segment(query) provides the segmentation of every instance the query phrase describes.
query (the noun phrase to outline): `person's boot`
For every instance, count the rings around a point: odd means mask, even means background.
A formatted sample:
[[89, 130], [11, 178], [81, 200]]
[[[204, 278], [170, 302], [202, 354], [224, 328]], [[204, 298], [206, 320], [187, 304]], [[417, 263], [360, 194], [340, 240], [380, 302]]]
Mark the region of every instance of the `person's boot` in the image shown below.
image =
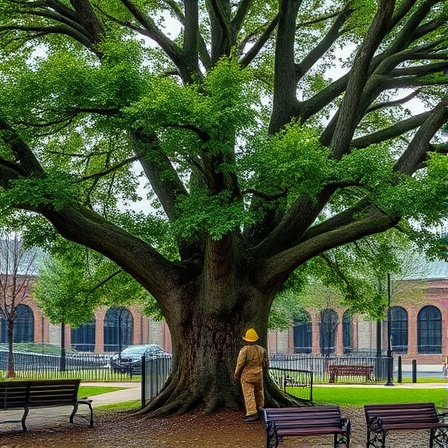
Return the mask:
[[258, 414], [250, 414], [252, 415], [248, 415], [243, 418], [243, 421], [247, 422], [251, 422], [259, 420], [259, 418]]

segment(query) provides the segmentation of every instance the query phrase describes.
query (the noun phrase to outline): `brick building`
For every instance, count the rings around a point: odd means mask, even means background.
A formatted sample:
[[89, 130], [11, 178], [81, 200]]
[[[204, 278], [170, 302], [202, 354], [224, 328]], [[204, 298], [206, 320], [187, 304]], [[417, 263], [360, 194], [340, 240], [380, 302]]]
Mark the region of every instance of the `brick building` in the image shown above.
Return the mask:
[[[404, 364], [409, 364], [415, 359], [419, 364], [426, 365], [442, 364], [448, 354], [448, 263], [441, 261], [430, 263], [425, 267], [425, 279], [408, 279], [401, 282], [401, 292], [391, 302], [390, 316], [391, 332], [391, 345], [394, 356], [401, 356]], [[307, 317], [296, 321], [288, 331], [270, 333], [268, 342], [269, 350], [275, 352], [315, 354], [333, 354], [338, 355], [364, 353], [375, 354], [379, 351], [384, 354], [387, 349], [387, 322], [371, 321], [360, 315], [351, 315], [347, 309], [326, 309], [322, 311], [306, 309]]]
[[[408, 364], [415, 358], [419, 364], [441, 364], [448, 354], [448, 262], [431, 263], [431, 270], [424, 280], [408, 279], [406, 283], [405, 293], [391, 303], [391, 342], [394, 355], [401, 355], [404, 363]], [[269, 333], [268, 348], [270, 352], [320, 354], [347, 354], [384, 352], [387, 347], [387, 322], [368, 321], [364, 316], [350, 314], [348, 310], [342, 309], [326, 309], [322, 311], [307, 309], [308, 318], [295, 321], [288, 331], [274, 331]], [[156, 322], [141, 314], [137, 307], [130, 307], [96, 309], [94, 320], [77, 328], [65, 327], [66, 347], [72, 347], [80, 351], [89, 351], [98, 353], [116, 352], [120, 346], [135, 344], [156, 343], [171, 352], [171, 342], [169, 330], [165, 322]], [[61, 326], [50, 324], [31, 297], [26, 297], [19, 307], [15, 324], [15, 342], [42, 342], [60, 345], [61, 337]], [[0, 319], [0, 342], [6, 342], [6, 327], [4, 319]], [[417, 290], [419, 299], [415, 299]]]
[[[93, 321], [76, 328], [71, 328], [69, 324], [64, 327], [65, 342], [66, 348], [71, 347], [80, 351], [88, 351], [97, 353], [116, 352], [121, 347], [133, 344], [140, 344], [155, 343], [164, 347], [167, 351], [171, 351], [171, 341], [169, 331], [165, 322], [157, 322], [141, 314], [137, 307], [124, 307], [102, 308], [95, 310]], [[33, 299], [29, 292], [17, 307], [17, 312], [14, 324], [14, 342], [50, 343], [59, 346], [61, 342], [61, 325], [51, 324]], [[0, 316], [0, 343], [7, 343], [7, 321]]]

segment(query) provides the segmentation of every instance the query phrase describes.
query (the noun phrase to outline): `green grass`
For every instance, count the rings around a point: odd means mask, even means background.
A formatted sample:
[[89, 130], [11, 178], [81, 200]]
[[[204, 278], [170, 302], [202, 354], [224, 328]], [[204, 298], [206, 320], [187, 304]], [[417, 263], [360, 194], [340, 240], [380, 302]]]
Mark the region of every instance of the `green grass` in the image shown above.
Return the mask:
[[132, 410], [134, 411], [140, 409], [141, 405], [141, 401], [139, 400], [134, 400], [130, 401], [122, 402], [117, 403], [104, 405], [95, 407], [95, 410], [106, 411], [127, 411]]
[[[434, 402], [437, 407], [444, 407], [448, 406], [448, 390], [442, 387], [436, 388], [416, 388], [376, 387], [325, 387], [313, 386], [313, 402], [316, 404], [335, 404], [343, 406], [354, 406], [359, 407], [368, 404], [402, 403], [421, 402]], [[288, 388], [287, 391], [294, 396], [294, 388]]]
[[98, 386], [83, 386], [81, 385], [79, 389], [78, 395], [80, 396], [87, 397], [85, 396], [90, 397], [96, 395], [97, 395], [124, 389], [120, 387]]
[[[421, 384], [428, 383], [446, 383], [448, 387], [448, 382], [446, 377], [433, 377], [435, 378], [427, 377], [417, 377], [417, 383], [423, 383]], [[407, 377], [402, 379], [403, 384], [404, 383], [412, 383], [412, 379], [411, 377]]]

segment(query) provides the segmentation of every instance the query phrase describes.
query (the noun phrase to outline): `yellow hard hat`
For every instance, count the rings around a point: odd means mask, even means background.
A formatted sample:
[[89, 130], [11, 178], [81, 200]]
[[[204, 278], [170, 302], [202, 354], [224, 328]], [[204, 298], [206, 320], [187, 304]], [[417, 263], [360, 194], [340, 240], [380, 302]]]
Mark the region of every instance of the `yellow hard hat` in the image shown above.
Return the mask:
[[244, 341], [249, 342], [254, 342], [258, 340], [259, 338], [258, 334], [256, 333], [255, 329], [251, 328], [247, 330], [245, 335], [243, 338]]

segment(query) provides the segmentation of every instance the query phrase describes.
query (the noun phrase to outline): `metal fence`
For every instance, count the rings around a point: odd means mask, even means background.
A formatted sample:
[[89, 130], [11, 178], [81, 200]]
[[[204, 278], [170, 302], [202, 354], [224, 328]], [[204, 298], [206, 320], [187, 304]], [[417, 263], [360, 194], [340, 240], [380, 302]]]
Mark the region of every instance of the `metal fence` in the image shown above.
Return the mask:
[[[14, 352], [15, 374], [20, 378], [63, 378], [76, 377], [86, 381], [127, 381], [131, 380], [140, 381], [139, 376], [132, 376], [131, 372], [126, 373], [114, 372], [110, 367], [110, 359], [113, 354], [75, 353], [67, 353], [63, 361], [59, 355]], [[329, 383], [328, 365], [361, 366], [373, 366], [372, 382], [381, 382], [387, 380], [387, 358], [383, 356], [322, 356], [291, 354], [271, 354], [270, 359], [270, 367], [287, 371], [308, 371], [313, 373], [313, 383]], [[171, 370], [171, 356], [158, 359], [146, 359], [141, 377], [142, 385], [142, 401], [146, 402], [154, 397], [159, 393]], [[360, 375], [353, 375], [338, 379], [347, 383], [359, 383], [367, 380]], [[8, 352], [0, 349], [0, 372], [6, 372]]]
[[[14, 370], [18, 378], [50, 379], [51, 378], [80, 378], [85, 381], [128, 381], [132, 379], [131, 374], [115, 372], [110, 368], [110, 359], [113, 354], [76, 353], [67, 353], [62, 359], [60, 354], [58, 355], [34, 353], [28, 353], [14, 352]], [[7, 368], [8, 351], [0, 351], [0, 370], [5, 376]]]
[[305, 370], [296, 370], [273, 367], [269, 367], [269, 374], [278, 387], [282, 389], [286, 392], [288, 392], [288, 388], [294, 388], [294, 396], [301, 401], [305, 402], [312, 405], [313, 403], [313, 372]]
[[142, 358], [141, 394], [141, 403], [143, 407], [148, 402], [159, 394], [171, 371], [171, 363], [172, 357], [170, 355], [160, 357], [144, 359], [145, 357]]
[[[328, 383], [330, 379], [328, 369], [328, 365], [355, 366], [373, 366], [373, 375], [368, 380], [374, 382], [384, 382], [387, 378], [387, 357], [365, 356], [330, 356], [298, 355], [272, 354], [270, 357], [270, 367], [275, 368], [280, 368], [286, 371], [294, 371], [301, 370], [313, 372], [313, 379], [314, 383]], [[339, 380], [348, 383], [355, 383], [366, 382], [366, 377], [362, 375], [348, 374]]]

